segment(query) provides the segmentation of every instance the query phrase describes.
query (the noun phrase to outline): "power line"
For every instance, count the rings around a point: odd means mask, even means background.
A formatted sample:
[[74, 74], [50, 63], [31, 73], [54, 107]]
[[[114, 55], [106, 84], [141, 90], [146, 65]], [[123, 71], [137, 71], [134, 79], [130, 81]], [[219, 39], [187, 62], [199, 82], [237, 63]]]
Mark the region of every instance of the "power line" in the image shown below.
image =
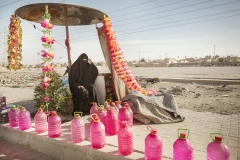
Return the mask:
[[[36, 28], [39, 29], [41, 32], [41, 29], [33, 24], [29, 21], [26, 21], [33, 25], [36, 30]], [[67, 48], [65, 46], [60, 43], [56, 40], [54, 38], [55, 43], [56, 42], [65, 48]]]
[[[185, 19], [182, 19], [174, 21], [166, 22], [152, 25], [145, 26], [148, 27], [159, 25], [171, 24], [172, 23], [180, 22], [192, 20], [203, 18], [214, 16], [224, 14], [236, 12], [240, 11], [240, 9], [236, 9], [234, 10], [226, 11], [217, 13], [209, 14], [201, 16], [194, 17]], [[142, 28], [146, 28], [144, 27], [138, 27], [134, 28], [127, 29], [130, 30]]]
[[[164, 25], [173, 23], [186, 21], [198, 19], [203, 18], [214, 16], [224, 14], [235, 12], [240, 11], [240, 9], [234, 9], [236, 10], [232, 10], [221, 12], [210, 14], [205, 15], [201, 16], [194, 17], [186, 19], [182, 19], [174, 21], [173, 21], [162, 23], [151, 25], [145, 26], [148, 27], [160, 25]], [[98, 35], [92, 35], [90, 36], [80, 37], [84, 39], [85, 38], [91, 37], [95, 37]], [[146, 27], [136, 27], [138, 28], [133, 28], [127, 30], [132, 30], [144, 28]], [[36, 37], [32, 37], [30, 39], [34, 38], [33, 39]], [[75, 39], [70, 39], [73, 40]]]
[[134, 33], [143, 32], [152, 30], [156, 30], [165, 28], [169, 28], [177, 26], [187, 25], [188, 24], [192, 24], [204, 22], [208, 21], [221, 19], [230, 17], [239, 16], [240, 14], [235, 14], [237, 15], [234, 15], [223, 17], [212, 19], [200, 21], [195, 22], [187, 23], [176, 25], [164, 27], [159, 28], [155, 28], [146, 30], [142, 30], [133, 32], [122, 33], [122, 34], [121, 33], [117, 35], [133, 34], [131, 33]]
[[[205, 7], [198, 9], [188, 11], [182, 12], [177, 13], [164, 16], [153, 18], [148, 18], [147, 20], [143, 20], [132, 22], [127, 23], [114, 26], [115, 27], [121, 26], [124, 25], [128, 25], [133, 23], [137, 23], [141, 22], [155, 19], [168, 17], [182, 14], [187, 13], [193, 12], [201, 10], [203, 10], [207, 9], [221, 6], [226, 5], [232, 3], [239, 2], [239, 0], [238, 1], [234, 1], [226, 3], [224, 3], [220, 4], [207, 7]], [[80, 33], [87, 32], [85, 31], [81, 32], [78, 33]], [[123, 21], [122, 19], [121, 21]], [[117, 23], [116, 21], [115, 23]], [[90, 30], [89, 31], [90, 33]]]
[[[135, 33], [148, 31], [155, 30], [163, 29], [167, 28], [171, 28], [173, 27], [186, 25], [191, 24], [200, 23], [209, 21], [222, 19], [236, 16], [239, 16], [240, 14], [236, 14], [236, 15], [227, 16], [225, 17], [221, 17], [213, 19], [205, 20], [194, 22], [181, 24], [170, 26], [163, 27], [159, 28], [155, 28], [146, 30], [141, 30], [133, 32], [130, 32], [117, 34], [115, 35], [118, 36], [129, 34]], [[76, 41], [83, 41], [87, 40], [96, 39], [92, 37], [93, 38], [84, 39], [80, 39]]]
[[180, 1], [171, 3], [159, 6], [146, 9], [133, 12], [121, 15], [110, 17], [113, 18], [123, 16], [136, 13], [148, 10], [162, 7], [174, 4], [180, 3], [188, 0], [182, 0]]
[[150, 1], [142, 3], [135, 5], [123, 8], [116, 10], [108, 12], [109, 13], [115, 12], [126, 9], [130, 8], [141, 5], [153, 2], [154, 1], [155, 1], [157, 0], [154, 0]]
[[[185, 13], [187, 13], [200, 10], [205, 9], [211, 8], [215, 7], [229, 4], [233, 3], [240, 2], [239, 0], [235, 1], [234, 1], [221, 4], [208, 7], [206, 7], [198, 9], [188, 11], [184, 12], [176, 13], [178, 14], [174, 14], [172, 15], [177, 15]], [[199, 3], [194, 4], [185, 6], [172, 9], [158, 12], [153, 13], [141, 16], [142, 17], [152, 15], [158, 13], [166, 12], [169, 11], [182, 8], [186, 8], [187, 7], [196, 5], [209, 2], [214, 0], [209, 0], [211, 1], [206, 1]], [[114, 22], [115, 23], [116, 23], [127, 20], [138, 18], [139, 17], [134, 17], [132, 18], [126, 19]], [[150, 20], [155, 19], [157, 18], [153, 18]], [[161, 16], [164, 17], [168, 17], [166, 16]], [[136, 23], [137, 22], [132, 22], [132, 23]], [[146, 19], [149, 20], [151, 19]], [[130, 24], [131, 24], [131, 23], [127, 23]], [[140, 21], [136, 21], [138, 22]]]
[[12, 4], [16, 3], [20, 1], [21, 1], [23, 0], [18, 0], [13, 2], [0, 6], [0, 8], [2, 8]]
[[118, 25], [115, 26], [129, 25], [127, 24], [137, 23], [150, 20], [161, 18], [164, 18], [173, 16], [183, 14], [197, 11], [202, 10], [203, 10], [216, 7], [222, 6], [230, 3], [224, 3], [222, 4], [216, 5], [208, 7], [206, 7], [198, 9], [188, 11], [182, 12], [177, 13], [164, 16], [162, 16], [154, 18], [149, 18], [145, 20], [143, 20], [132, 22], [127, 23]]

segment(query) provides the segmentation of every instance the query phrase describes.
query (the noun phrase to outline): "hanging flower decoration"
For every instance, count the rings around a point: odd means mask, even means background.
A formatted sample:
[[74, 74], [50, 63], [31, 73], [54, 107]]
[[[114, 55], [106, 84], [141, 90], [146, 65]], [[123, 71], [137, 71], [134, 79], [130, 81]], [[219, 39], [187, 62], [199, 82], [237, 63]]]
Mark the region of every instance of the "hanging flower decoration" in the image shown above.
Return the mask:
[[143, 93], [144, 94], [149, 95], [153, 95], [157, 93], [156, 91], [152, 90], [147, 90], [141, 87], [136, 80], [133, 75], [128, 65], [122, 52], [121, 53], [121, 49], [118, 44], [112, 28], [112, 25], [109, 18], [104, 15], [103, 25], [104, 27], [104, 31], [106, 35], [108, 48], [112, 63], [118, 75], [128, 88], [128, 89], [132, 90], [136, 90]]
[[8, 55], [8, 64], [7, 68], [10, 70], [16, 70], [21, 69], [22, 64], [20, 62], [22, 59], [22, 53], [21, 55], [22, 49], [22, 43], [21, 45], [22, 39], [22, 30], [20, 26], [21, 21], [20, 20], [19, 18], [14, 15], [11, 15], [9, 28], [8, 41], [8, 51], [7, 49]]
[[46, 4], [45, 9], [45, 15], [44, 13], [43, 18], [44, 20], [40, 23], [42, 28], [45, 28], [41, 31], [45, 34], [41, 37], [41, 41], [44, 48], [41, 52], [43, 54], [41, 54], [43, 62], [41, 63], [42, 69], [42, 75], [38, 78], [42, 81], [40, 84], [40, 88], [45, 91], [43, 96], [43, 100], [46, 104], [47, 110], [48, 112], [48, 106], [49, 102], [51, 99], [49, 98], [48, 87], [50, 87], [52, 82], [53, 82], [52, 73], [54, 73], [54, 64], [52, 63], [52, 59], [54, 59], [54, 54], [52, 51], [52, 45], [54, 44], [54, 40], [51, 36], [53, 26], [54, 25], [50, 23], [51, 16], [48, 12], [48, 7]]

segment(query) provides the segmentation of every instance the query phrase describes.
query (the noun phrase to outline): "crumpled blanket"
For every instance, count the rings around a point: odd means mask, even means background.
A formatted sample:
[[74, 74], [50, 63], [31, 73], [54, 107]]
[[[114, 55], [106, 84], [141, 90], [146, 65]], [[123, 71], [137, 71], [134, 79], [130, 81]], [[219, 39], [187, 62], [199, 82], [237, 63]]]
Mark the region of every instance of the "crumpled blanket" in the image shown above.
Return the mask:
[[165, 93], [155, 96], [156, 95], [150, 96], [148, 96], [141, 93], [137, 91], [133, 91], [131, 92], [121, 99], [121, 101], [128, 101], [129, 104], [134, 114], [133, 117], [139, 121], [145, 124], [155, 123], [159, 124], [168, 123], [182, 122], [185, 118], [177, 113], [177, 104], [173, 96], [173, 95]]

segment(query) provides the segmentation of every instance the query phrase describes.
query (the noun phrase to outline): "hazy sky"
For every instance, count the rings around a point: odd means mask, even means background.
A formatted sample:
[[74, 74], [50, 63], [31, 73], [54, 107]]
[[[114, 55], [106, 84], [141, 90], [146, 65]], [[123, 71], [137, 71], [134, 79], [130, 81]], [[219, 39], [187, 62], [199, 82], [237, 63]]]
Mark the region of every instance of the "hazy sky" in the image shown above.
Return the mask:
[[[193, 57], [202, 57], [206, 55], [214, 55], [214, 44], [215, 46], [215, 55], [225, 56], [230, 55], [240, 56], [240, 0], [144, 0], [53, 0], [49, 1], [43, 0], [39, 0], [35, 3], [41, 3], [48, 2], [55, 3], [67, 3], [85, 6], [97, 9], [107, 14], [112, 22], [112, 26], [120, 46], [124, 55], [128, 61], [141, 58], [151, 59], [156, 59], [168, 57], [176, 58]], [[95, 61], [103, 61], [104, 59], [97, 35], [95, 25], [89, 25], [87, 26], [70, 26], [71, 59], [73, 63], [79, 55], [84, 52]], [[44, 34], [39, 30], [34, 28], [31, 23], [25, 20], [21, 19], [21, 25], [23, 32], [23, 51], [22, 53], [23, 57], [22, 64], [36, 64], [38, 60], [37, 52], [40, 52], [43, 48], [40, 38]], [[4, 47], [4, 27], [8, 28], [10, 16], [20, 7], [25, 5], [34, 3], [32, 0], [0, 0], [0, 63], [2, 63]], [[67, 50], [56, 42], [53, 46], [55, 55], [54, 62], [67, 62]], [[61, 27], [55, 26], [52, 34], [54, 39], [63, 45], [65, 40], [65, 27]], [[40, 24], [34, 23], [37, 27], [41, 28]], [[98, 26], [102, 26], [101, 22]]]

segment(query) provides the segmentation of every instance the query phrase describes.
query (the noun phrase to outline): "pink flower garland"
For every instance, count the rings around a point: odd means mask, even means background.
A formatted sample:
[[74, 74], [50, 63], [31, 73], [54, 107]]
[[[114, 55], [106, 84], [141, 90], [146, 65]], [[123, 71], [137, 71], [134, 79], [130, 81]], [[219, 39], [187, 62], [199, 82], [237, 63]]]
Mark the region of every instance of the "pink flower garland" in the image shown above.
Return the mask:
[[122, 79], [126, 86], [131, 90], [136, 90], [143, 93], [144, 94], [149, 95], [153, 95], [157, 93], [156, 91], [152, 90], [146, 90], [144, 89], [138, 84], [131, 71], [127, 64], [127, 63], [119, 45], [117, 42], [114, 32], [113, 32], [111, 23], [109, 18], [104, 16], [103, 24], [105, 33], [107, 38], [108, 49], [110, 54], [111, 59], [113, 63], [114, 68], [117, 72], [118, 76]]

